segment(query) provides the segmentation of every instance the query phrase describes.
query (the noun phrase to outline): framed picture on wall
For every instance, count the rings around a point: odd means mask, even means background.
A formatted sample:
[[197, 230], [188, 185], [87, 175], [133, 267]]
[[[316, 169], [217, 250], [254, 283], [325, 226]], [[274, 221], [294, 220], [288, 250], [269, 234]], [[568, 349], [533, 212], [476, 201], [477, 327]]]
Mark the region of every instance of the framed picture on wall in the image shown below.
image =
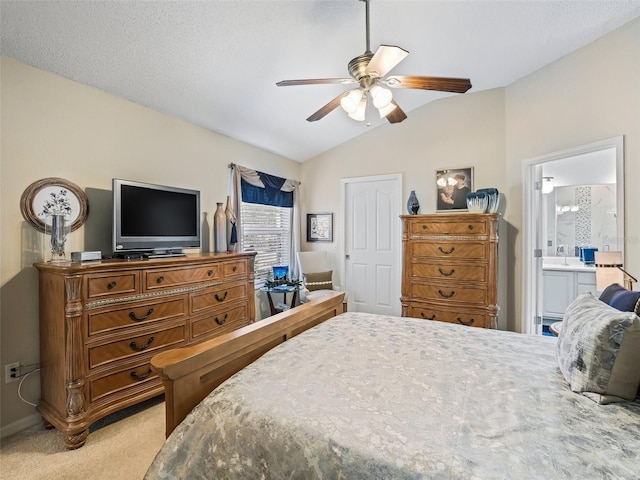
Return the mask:
[[327, 213], [325, 214], [307, 214], [307, 242], [333, 242], [333, 213]]
[[473, 167], [455, 168], [439, 170], [436, 171], [436, 188], [437, 196], [436, 203], [438, 212], [463, 211], [467, 211], [467, 194], [474, 191], [473, 180]]

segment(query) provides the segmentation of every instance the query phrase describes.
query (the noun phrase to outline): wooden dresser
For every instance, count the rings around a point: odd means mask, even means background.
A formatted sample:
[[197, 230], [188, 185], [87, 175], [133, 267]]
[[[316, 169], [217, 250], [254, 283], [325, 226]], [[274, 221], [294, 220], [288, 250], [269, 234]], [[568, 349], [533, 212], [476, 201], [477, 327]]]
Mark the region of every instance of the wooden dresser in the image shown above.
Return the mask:
[[496, 328], [498, 311], [498, 214], [487, 214], [457, 213], [458, 214], [402, 215], [403, 237], [402, 315], [484, 328]]
[[160, 259], [138, 260], [114, 260], [67, 264], [38, 263], [40, 296], [41, 398], [38, 407], [47, 426], [53, 426], [63, 432], [66, 446], [70, 449], [81, 447], [85, 443], [90, 425], [100, 418], [129, 406], [163, 393], [162, 381], [152, 372], [149, 363], [151, 357], [164, 350], [193, 344], [252, 323], [255, 317], [254, 284], [253, 266], [255, 253], [239, 254], [200, 254]]

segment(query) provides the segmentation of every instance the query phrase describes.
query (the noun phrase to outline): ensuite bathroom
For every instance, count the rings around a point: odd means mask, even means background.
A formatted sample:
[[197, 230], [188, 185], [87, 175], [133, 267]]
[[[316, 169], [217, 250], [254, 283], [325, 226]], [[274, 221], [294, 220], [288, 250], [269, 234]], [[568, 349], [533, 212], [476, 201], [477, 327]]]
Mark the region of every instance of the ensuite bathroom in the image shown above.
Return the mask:
[[543, 281], [543, 334], [549, 325], [560, 320], [566, 308], [579, 294], [589, 291], [597, 296], [595, 265], [595, 252], [609, 251], [616, 252], [621, 250], [622, 239], [618, 238], [618, 227], [615, 149], [607, 149], [549, 162], [543, 165], [542, 196]]

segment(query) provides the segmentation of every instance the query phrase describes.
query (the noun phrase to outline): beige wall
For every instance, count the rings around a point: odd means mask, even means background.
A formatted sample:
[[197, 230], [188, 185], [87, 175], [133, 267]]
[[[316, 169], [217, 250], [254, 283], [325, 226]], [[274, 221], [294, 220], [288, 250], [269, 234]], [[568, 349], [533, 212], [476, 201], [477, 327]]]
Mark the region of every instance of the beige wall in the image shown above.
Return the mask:
[[[35, 362], [39, 361], [38, 294], [37, 274], [31, 264], [40, 259], [30, 246], [40, 235], [22, 219], [19, 204], [22, 193], [31, 182], [47, 177], [63, 177], [89, 193], [90, 211], [86, 226], [71, 234], [71, 251], [110, 247], [110, 213], [104, 204], [110, 200], [111, 178], [116, 177], [185, 187], [201, 190], [202, 210], [208, 212], [210, 227], [216, 202], [226, 201], [229, 175], [227, 165], [232, 162], [288, 178], [300, 179], [300, 164], [105, 93], [2, 57], [1, 70], [1, 221], [1, 331], [1, 365], [16, 361]], [[35, 409], [17, 399], [17, 383], [4, 385], [4, 367], [1, 381], [1, 426], [6, 426], [35, 413]], [[26, 381], [23, 393], [34, 402], [39, 394], [37, 373]]]

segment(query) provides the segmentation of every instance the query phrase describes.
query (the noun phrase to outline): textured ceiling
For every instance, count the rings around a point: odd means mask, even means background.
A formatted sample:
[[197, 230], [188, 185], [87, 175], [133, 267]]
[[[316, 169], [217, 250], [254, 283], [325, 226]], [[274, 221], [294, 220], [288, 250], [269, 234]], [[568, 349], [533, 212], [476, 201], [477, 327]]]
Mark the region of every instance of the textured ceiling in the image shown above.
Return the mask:
[[[235, 1], [1, 1], [0, 5], [1, 53], [30, 65], [94, 87], [300, 162], [307, 160], [373, 128], [403, 128], [403, 123], [390, 125], [371, 116], [367, 123], [351, 121], [340, 108], [313, 124], [304, 119], [348, 87], [337, 85], [275, 87], [280, 79], [346, 77], [348, 60], [365, 52], [365, 4], [359, 0]], [[430, 1], [371, 0], [371, 47], [374, 52], [379, 44], [399, 45], [411, 53], [391, 73], [471, 78], [473, 92], [507, 85], [640, 16], [640, 1]], [[449, 94], [417, 90], [394, 90], [394, 97], [412, 120], [411, 110]]]

